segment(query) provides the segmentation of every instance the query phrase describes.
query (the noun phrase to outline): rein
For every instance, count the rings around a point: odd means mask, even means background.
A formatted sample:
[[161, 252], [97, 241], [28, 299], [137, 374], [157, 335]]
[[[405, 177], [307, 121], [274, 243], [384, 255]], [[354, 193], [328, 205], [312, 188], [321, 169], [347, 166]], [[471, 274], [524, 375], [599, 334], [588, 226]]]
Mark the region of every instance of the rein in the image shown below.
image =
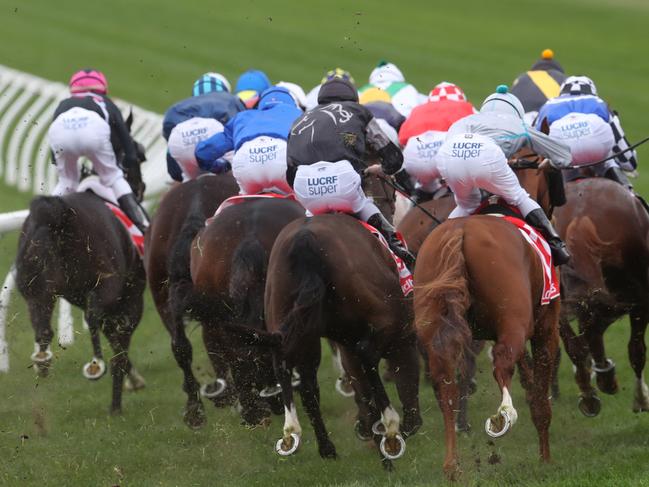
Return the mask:
[[378, 178], [390, 186], [409, 201], [421, 211], [439, 225], [443, 222], [439, 220], [422, 206], [413, 200], [402, 188], [395, 184], [387, 178], [381, 175], [377, 175]]
[[[649, 136], [623, 150], [617, 152], [601, 160], [578, 166], [570, 166], [559, 168], [559, 170], [568, 170], [585, 168], [595, 166], [608, 161], [617, 157], [640, 146], [649, 141]], [[539, 165], [538, 161], [528, 160], [530, 159], [518, 158], [520, 159], [514, 159], [510, 164], [511, 169], [537, 169]]]

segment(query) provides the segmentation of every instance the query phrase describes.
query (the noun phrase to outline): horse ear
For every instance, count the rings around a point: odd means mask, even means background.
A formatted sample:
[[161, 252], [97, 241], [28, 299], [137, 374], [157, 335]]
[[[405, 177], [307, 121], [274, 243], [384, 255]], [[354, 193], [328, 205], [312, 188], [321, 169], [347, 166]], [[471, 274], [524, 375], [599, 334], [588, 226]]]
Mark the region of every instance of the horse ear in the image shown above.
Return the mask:
[[545, 117], [542, 121], [541, 125], [540, 126], [540, 131], [545, 134], [548, 135], [550, 130], [549, 127], [549, 125], [547, 117]]
[[133, 109], [131, 105], [130, 109], [129, 114], [125, 122], [125, 123], [129, 130], [130, 131], [133, 121]]

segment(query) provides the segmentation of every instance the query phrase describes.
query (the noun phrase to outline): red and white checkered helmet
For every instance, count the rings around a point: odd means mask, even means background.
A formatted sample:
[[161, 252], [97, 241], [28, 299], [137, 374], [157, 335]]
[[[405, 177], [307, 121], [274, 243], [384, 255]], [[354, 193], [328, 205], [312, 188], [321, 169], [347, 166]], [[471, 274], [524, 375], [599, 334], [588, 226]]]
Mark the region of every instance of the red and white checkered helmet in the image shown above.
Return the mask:
[[430, 102], [437, 102], [442, 100], [457, 101], [467, 101], [466, 97], [464, 93], [460, 87], [452, 83], [446, 82], [442, 82], [435, 86], [433, 90], [429, 94], [428, 98]]

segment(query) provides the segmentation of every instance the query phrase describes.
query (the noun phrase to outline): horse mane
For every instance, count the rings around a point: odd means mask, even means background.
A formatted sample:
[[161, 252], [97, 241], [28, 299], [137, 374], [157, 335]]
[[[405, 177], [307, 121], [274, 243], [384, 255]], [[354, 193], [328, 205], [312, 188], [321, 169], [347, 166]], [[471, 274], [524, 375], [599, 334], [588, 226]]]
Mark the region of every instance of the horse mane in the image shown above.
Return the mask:
[[436, 277], [428, 283], [418, 287], [419, 293], [415, 295], [416, 302], [415, 307], [425, 306], [426, 313], [415, 313], [419, 318], [416, 324], [419, 334], [425, 342], [430, 342], [434, 353], [444, 356], [457, 356], [457, 363], [464, 364], [464, 354], [469, 350], [472, 334], [466, 318], [467, 311], [470, 305], [469, 285], [463, 249], [464, 235], [464, 229], [458, 229], [449, 235], [445, 240], [435, 260], [426, 272]]

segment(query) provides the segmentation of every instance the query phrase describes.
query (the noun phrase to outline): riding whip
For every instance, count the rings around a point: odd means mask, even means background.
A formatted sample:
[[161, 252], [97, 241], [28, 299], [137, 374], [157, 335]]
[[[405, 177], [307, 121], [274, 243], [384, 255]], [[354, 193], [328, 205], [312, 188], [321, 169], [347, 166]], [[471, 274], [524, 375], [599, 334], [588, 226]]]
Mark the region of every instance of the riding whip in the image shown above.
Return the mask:
[[415, 206], [439, 225], [443, 222], [438, 219], [422, 206], [416, 202], [400, 187], [387, 178], [378, 174], [377, 177], [390, 186], [398, 192]]

